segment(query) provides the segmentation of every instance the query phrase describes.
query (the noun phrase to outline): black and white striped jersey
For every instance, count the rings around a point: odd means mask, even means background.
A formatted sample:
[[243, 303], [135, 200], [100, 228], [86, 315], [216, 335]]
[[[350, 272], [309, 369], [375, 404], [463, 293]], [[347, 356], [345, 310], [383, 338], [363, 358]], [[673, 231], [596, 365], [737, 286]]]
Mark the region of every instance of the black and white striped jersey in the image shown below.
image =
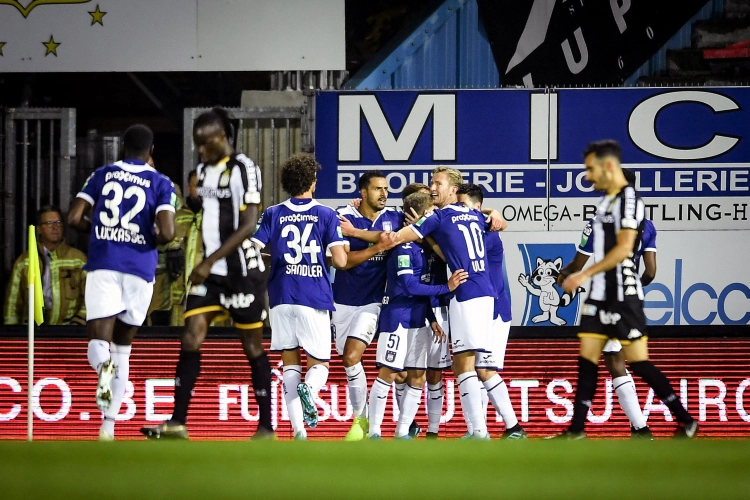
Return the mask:
[[628, 298], [637, 298], [643, 300], [643, 290], [634, 260], [634, 255], [640, 244], [645, 213], [645, 206], [643, 201], [632, 186], [628, 185], [615, 195], [611, 196], [604, 196], [598, 201], [597, 212], [592, 225], [594, 243], [593, 254], [596, 261], [601, 261], [608, 252], [617, 245], [617, 233], [622, 229], [632, 229], [638, 232], [634, 245], [627, 258], [612, 269], [603, 273], [599, 273], [592, 278], [591, 291], [588, 299], [610, 302], [622, 301]]
[[[198, 193], [202, 201], [203, 212], [202, 225], [202, 237], [206, 256], [212, 255], [237, 230], [241, 213], [247, 205], [260, 204], [261, 176], [259, 167], [250, 159], [243, 154], [237, 153], [224, 158], [215, 165], [201, 164], [197, 167]], [[248, 239], [230, 255], [217, 261], [211, 268], [211, 274], [226, 276], [230, 274], [247, 276], [248, 262], [257, 267], [254, 257], [247, 259], [245, 253], [252, 245]]]

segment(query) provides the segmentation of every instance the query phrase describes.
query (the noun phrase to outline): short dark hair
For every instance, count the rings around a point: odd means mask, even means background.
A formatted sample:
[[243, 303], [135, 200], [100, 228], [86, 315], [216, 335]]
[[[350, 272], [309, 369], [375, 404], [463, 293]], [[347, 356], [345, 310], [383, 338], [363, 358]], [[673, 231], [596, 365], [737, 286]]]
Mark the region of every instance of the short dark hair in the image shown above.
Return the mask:
[[196, 119], [193, 126], [194, 131], [205, 126], [215, 124], [221, 127], [224, 131], [230, 145], [232, 145], [234, 140], [234, 127], [227, 111], [220, 107], [215, 107], [210, 110], [199, 115]]
[[187, 177], [188, 184], [194, 177], [197, 177], [197, 169], [194, 169], [190, 171]]
[[603, 140], [590, 142], [584, 151], [583, 156], [584, 158], [593, 153], [598, 160], [606, 157], [615, 157], [620, 163], [622, 156], [622, 149], [620, 145], [616, 140], [610, 139]]
[[148, 126], [141, 124], [136, 124], [129, 127], [123, 134], [123, 150], [131, 155], [144, 156], [150, 153], [154, 140], [154, 135], [152, 131]]
[[56, 212], [60, 217], [62, 221], [63, 217], [63, 213], [57, 206], [49, 204], [50, 205], [45, 205], [39, 208], [36, 213], [36, 217], [37, 225], [41, 224], [41, 219], [44, 214], [52, 212]]
[[634, 171], [628, 168], [622, 168], [622, 171], [627, 182], [631, 185], [635, 186], [636, 182], [636, 175]]
[[296, 154], [289, 157], [281, 166], [281, 184], [283, 189], [291, 196], [298, 196], [306, 192], [312, 185], [316, 178], [317, 171], [321, 169], [320, 165], [310, 154]]
[[430, 195], [423, 193], [416, 192], [411, 194], [404, 199], [403, 211], [407, 214], [411, 214], [411, 208], [419, 215], [421, 216], [427, 209], [433, 205], [433, 201]]
[[466, 183], [459, 186], [456, 194], [459, 195], [464, 194], [477, 203], [483, 203], [484, 195], [482, 189], [478, 185], [471, 183]]
[[358, 186], [359, 190], [368, 188], [372, 178], [384, 178], [386, 177], [381, 171], [377, 170], [370, 170], [361, 175], [358, 181]]
[[408, 196], [421, 190], [425, 189], [429, 191], [431, 189], [426, 184], [418, 183], [411, 183], [404, 188], [401, 195], [404, 201]]

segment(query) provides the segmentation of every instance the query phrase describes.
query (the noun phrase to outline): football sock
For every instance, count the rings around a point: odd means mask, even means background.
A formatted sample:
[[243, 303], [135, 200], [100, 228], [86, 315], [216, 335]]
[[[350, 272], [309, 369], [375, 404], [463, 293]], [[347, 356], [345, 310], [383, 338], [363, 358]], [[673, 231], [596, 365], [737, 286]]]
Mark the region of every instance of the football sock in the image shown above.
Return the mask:
[[114, 437], [114, 432], [115, 420], [120, 410], [126, 390], [129, 374], [129, 359], [132, 348], [132, 345], [120, 345], [112, 343], [110, 347], [111, 358], [116, 367], [115, 377], [112, 381], [112, 399], [109, 407], [104, 413], [105, 419], [101, 427], [110, 435]]
[[396, 398], [397, 406], [400, 412], [402, 409], [402, 405], [407, 386], [406, 382], [400, 383], [395, 384], [396, 392]]
[[301, 403], [297, 389], [298, 384], [301, 382], [301, 366], [297, 365], [289, 365], [283, 367], [283, 382], [284, 398], [286, 403], [288, 416], [295, 435], [300, 431], [304, 431], [303, 414]]
[[358, 363], [353, 366], [345, 368], [348, 384], [348, 392], [353, 411], [354, 418], [358, 418], [362, 416], [365, 409], [367, 397], [367, 379], [363, 367], [361, 363]]
[[438, 384], [428, 384], [427, 401], [428, 423], [428, 432], [434, 433], [438, 433], [442, 414], [444, 395], [443, 384], [441, 380]]
[[409, 432], [409, 428], [415, 417], [422, 399], [422, 388], [415, 388], [409, 385], [407, 385], [401, 406], [401, 411], [395, 435], [399, 437], [407, 435]]
[[487, 419], [487, 411], [488, 407], [489, 397], [486, 387], [486, 383], [482, 383], [480, 387], [482, 413]]
[[384, 415], [391, 387], [392, 386], [378, 377], [375, 380], [370, 390], [369, 403], [369, 429], [368, 436], [376, 435], [382, 435], [381, 426], [384, 419]]
[[251, 377], [254, 393], [259, 409], [259, 420], [258, 425], [272, 431], [271, 414], [271, 369], [269, 360], [265, 352], [257, 357], [252, 359], [248, 358], [251, 368]]
[[201, 367], [201, 355], [200, 351], [187, 351], [183, 349], [180, 352], [175, 374], [174, 409], [171, 420], [185, 425], [186, 422], [189, 404], [196, 381], [200, 373]]
[[640, 377], [652, 388], [659, 399], [666, 405], [676, 418], [678, 422], [685, 423], [690, 423], [694, 420], [688, 413], [682, 405], [680, 400], [675, 393], [668, 379], [652, 362], [647, 360], [638, 362], [630, 363], [630, 367], [634, 373]]
[[598, 373], [598, 365], [580, 356], [578, 358], [578, 378], [574, 406], [574, 414], [569, 429], [572, 432], [583, 432], [588, 412], [595, 393]]
[[482, 415], [481, 400], [481, 385], [478, 379], [476, 372], [470, 371], [458, 375], [456, 379], [460, 396], [462, 407], [465, 414], [471, 422], [473, 427], [473, 433], [480, 436], [486, 435], [487, 430], [485, 417]]
[[647, 422], [641, 410], [638, 400], [638, 398], [633, 379], [629, 373], [624, 376], [617, 377], [612, 380], [612, 383], [618, 398], [619, 403], [629, 420], [633, 428], [637, 430], [647, 426]]
[[329, 369], [323, 364], [317, 364], [307, 369], [305, 377], [305, 383], [310, 387], [313, 397], [317, 397], [319, 391], [326, 382], [329, 374]]
[[90, 364], [95, 371], [99, 373], [103, 364], [107, 361], [111, 359], [110, 352], [110, 343], [104, 340], [93, 339], [88, 342], [87, 358]]
[[501, 416], [505, 425], [506, 429], [510, 429], [516, 426], [518, 423], [515, 412], [511, 403], [507, 386], [505, 382], [499, 374], [495, 374], [492, 378], [484, 382], [484, 387], [495, 409]]

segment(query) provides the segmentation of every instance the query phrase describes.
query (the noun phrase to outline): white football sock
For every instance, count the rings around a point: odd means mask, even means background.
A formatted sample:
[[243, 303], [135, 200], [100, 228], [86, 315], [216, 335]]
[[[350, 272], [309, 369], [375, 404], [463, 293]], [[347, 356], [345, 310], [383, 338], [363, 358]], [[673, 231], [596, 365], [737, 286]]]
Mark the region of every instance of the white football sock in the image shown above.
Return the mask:
[[481, 385], [478, 379], [476, 372], [471, 371], [460, 374], [456, 378], [462, 406], [465, 413], [473, 426], [473, 433], [481, 437], [485, 436], [487, 432], [486, 422], [485, 418], [482, 414], [481, 403]]
[[[499, 374], [496, 374], [488, 380], [484, 382], [484, 388], [495, 409], [503, 419], [506, 429], [510, 429], [517, 425], [518, 421], [510, 400], [508, 390], [506, 384]], [[485, 408], [485, 416], [486, 414], [486, 406]]]
[[354, 418], [358, 418], [362, 416], [366, 407], [367, 395], [367, 379], [361, 362], [351, 367], [345, 367], [348, 384], [348, 392], [353, 411]]
[[303, 418], [303, 413], [300, 399], [296, 388], [301, 381], [301, 365], [289, 365], [283, 367], [283, 380], [284, 398], [286, 403], [289, 419], [295, 435], [300, 431], [305, 432]]
[[647, 421], [643, 414], [640, 406], [638, 400], [637, 392], [632, 377], [628, 371], [625, 376], [617, 377], [611, 381], [617, 395], [619, 403], [629, 420], [632, 426], [637, 430], [647, 426]]
[[329, 371], [328, 367], [322, 364], [316, 364], [308, 369], [305, 378], [305, 383], [310, 387], [313, 397], [317, 398], [319, 391], [326, 382], [328, 377]]
[[103, 364], [107, 361], [111, 359], [110, 352], [110, 343], [104, 340], [93, 339], [88, 342], [87, 358], [90, 364], [95, 371], [99, 373]]
[[109, 407], [104, 413], [105, 418], [102, 427], [110, 436], [114, 436], [115, 420], [120, 410], [126, 390], [129, 374], [129, 359], [132, 348], [132, 345], [120, 345], [112, 343], [110, 347], [111, 358], [116, 367], [115, 376], [112, 381], [112, 399]]
[[485, 382], [480, 388], [481, 394], [482, 413], [485, 417], [485, 420], [487, 417], [487, 413], [489, 398], [486, 388]]
[[415, 417], [422, 399], [423, 388], [416, 388], [407, 385], [401, 405], [401, 411], [396, 431], [396, 437], [404, 436], [408, 434], [409, 428]]
[[403, 399], [407, 389], [407, 385], [405, 381], [404, 383], [399, 383], [395, 384], [396, 392], [396, 398], [397, 406], [400, 412], [402, 408]]
[[381, 426], [384, 419], [384, 415], [388, 400], [388, 397], [392, 386], [378, 377], [375, 380], [370, 390], [369, 403], [369, 429], [368, 436], [372, 436], [376, 434], [382, 435]]
[[427, 432], [434, 433], [438, 433], [442, 414], [444, 395], [443, 384], [441, 380], [438, 384], [428, 384], [427, 402], [428, 422], [428, 428]]

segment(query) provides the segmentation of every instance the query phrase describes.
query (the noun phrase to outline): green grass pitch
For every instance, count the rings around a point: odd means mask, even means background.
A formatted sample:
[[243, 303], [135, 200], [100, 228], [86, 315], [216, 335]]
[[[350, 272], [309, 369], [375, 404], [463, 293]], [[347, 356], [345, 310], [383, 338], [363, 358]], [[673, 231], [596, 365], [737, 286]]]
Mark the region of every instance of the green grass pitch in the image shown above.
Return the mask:
[[231, 498], [348, 498], [352, 499], [525, 498], [677, 498], [750, 498], [750, 442], [746, 440], [659, 440], [652, 442], [621, 440], [594, 440], [567, 442], [537, 440], [515, 441], [419, 441], [408, 442], [368, 441], [357, 443], [333, 442], [170, 442], [130, 441], [109, 443], [87, 442], [0, 442], [0, 499], [72, 498], [101, 499], [202, 498], [210, 499]]

